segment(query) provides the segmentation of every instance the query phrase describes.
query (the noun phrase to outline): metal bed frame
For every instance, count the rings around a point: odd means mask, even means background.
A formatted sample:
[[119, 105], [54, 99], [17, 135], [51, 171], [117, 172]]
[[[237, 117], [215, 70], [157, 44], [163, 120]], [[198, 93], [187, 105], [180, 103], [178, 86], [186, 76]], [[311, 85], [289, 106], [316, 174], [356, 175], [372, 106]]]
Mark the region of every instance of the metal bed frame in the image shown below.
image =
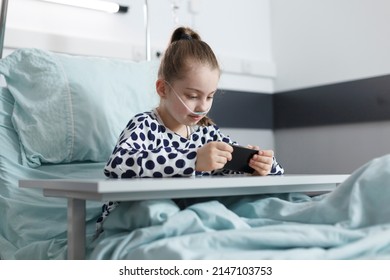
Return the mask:
[[6, 25], [6, 21], [8, 4], [8, 0], [0, 0], [1, 1], [0, 20], [0, 59], [2, 58], [4, 45], [4, 41]]

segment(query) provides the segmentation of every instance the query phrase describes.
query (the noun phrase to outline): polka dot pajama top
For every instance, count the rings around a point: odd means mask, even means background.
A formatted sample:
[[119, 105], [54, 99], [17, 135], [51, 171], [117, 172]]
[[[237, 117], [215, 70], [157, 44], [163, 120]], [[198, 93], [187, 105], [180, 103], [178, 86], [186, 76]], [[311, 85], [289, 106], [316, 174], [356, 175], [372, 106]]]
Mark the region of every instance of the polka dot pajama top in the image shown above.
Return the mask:
[[[237, 173], [237, 172], [221, 169], [208, 172], [203, 172], [195, 171], [195, 166], [197, 155], [197, 149], [207, 143], [213, 141], [221, 141], [232, 144], [237, 144], [228, 137], [223, 135], [217, 126], [213, 125], [207, 126], [195, 126], [190, 128], [189, 138], [185, 138], [165, 127], [155, 108], [154, 110], [138, 114], [133, 117], [122, 132], [110, 158], [107, 163], [104, 172], [107, 177], [116, 178], [149, 177], [178, 177], [196, 175], [219, 175]], [[97, 230], [101, 231], [103, 221], [118, 204], [118, 202], [108, 202], [102, 206], [102, 215], [97, 222]], [[284, 174], [283, 168], [278, 164], [274, 158], [273, 165], [270, 174], [275, 175]]]

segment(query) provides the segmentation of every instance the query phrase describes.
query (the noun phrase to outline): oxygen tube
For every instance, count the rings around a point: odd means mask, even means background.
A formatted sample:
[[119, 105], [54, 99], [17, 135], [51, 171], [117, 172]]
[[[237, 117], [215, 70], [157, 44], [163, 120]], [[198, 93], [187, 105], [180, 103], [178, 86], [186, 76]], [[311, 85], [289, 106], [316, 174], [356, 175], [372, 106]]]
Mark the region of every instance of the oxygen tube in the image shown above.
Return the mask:
[[175, 95], [185, 107], [189, 112], [195, 115], [200, 116], [206, 115], [210, 110], [211, 109], [211, 105], [206, 111], [195, 112], [190, 109], [180, 97], [171, 85], [166, 81], [165, 81], [170, 87], [173, 91]]

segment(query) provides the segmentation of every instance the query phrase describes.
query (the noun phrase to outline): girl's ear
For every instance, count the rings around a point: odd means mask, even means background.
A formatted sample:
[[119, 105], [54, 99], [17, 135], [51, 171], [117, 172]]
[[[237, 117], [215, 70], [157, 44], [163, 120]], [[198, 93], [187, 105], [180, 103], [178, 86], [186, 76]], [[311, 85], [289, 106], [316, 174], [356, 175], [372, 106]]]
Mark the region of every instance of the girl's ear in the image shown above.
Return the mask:
[[166, 84], [164, 80], [160, 79], [159, 78], [156, 82], [156, 90], [158, 94], [161, 97], [159, 98], [164, 98], [166, 96], [165, 92], [166, 88]]

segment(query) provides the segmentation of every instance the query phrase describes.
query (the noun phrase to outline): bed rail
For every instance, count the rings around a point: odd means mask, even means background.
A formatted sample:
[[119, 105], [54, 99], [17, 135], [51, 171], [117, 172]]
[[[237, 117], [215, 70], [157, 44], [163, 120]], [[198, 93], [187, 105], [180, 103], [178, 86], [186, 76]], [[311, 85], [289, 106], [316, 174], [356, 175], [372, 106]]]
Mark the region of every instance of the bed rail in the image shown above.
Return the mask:
[[6, 25], [7, 10], [8, 4], [8, 0], [0, 0], [1, 1], [0, 20], [0, 58], [2, 58], [4, 45], [4, 40]]

